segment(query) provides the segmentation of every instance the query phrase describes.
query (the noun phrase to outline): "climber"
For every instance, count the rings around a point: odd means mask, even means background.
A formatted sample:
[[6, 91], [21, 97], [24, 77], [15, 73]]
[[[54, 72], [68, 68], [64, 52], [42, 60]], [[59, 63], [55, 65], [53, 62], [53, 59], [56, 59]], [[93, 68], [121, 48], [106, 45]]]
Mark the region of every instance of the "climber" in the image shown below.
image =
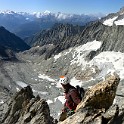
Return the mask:
[[59, 84], [60, 82], [64, 90], [64, 93], [66, 101], [65, 100], [64, 108], [62, 110], [62, 114], [60, 115], [60, 119], [58, 120], [63, 121], [64, 120], [69, 116], [75, 113], [75, 110], [77, 106], [81, 101], [81, 98], [80, 100], [79, 95], [76, 88], [69, 83], [69, 81], [68, 77], [62, 76], [61, 75], [59, 82]]

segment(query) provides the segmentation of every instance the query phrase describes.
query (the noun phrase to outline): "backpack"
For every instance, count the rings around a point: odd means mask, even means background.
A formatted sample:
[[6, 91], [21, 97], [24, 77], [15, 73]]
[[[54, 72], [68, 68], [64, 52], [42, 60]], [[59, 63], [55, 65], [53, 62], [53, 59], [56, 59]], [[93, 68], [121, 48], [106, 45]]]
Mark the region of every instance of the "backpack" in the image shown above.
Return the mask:
[[82, 99], [84, 96], [85, 92], [84, 88], [79, 86], [78, 84], [76, 87], [76, 88], [78, 92], [80, 100], [82, 100]]

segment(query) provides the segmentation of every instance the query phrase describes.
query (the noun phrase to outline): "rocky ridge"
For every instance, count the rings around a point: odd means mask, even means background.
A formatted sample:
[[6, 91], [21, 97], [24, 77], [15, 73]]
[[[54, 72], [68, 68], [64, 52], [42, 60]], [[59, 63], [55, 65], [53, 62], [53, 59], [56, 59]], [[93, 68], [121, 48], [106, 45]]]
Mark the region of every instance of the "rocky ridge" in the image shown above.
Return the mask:
[[69, 117], [65, 120], [62, 122], [56, 122], [58, 121], [50, 116], [50, 112], [49, 107], [45, 100], [40, 98], [39, 96], [34, 97], [32, 90], [30, 86], [28, 86], [22, 89], [8, 101], [8, 109], [5, 108], [5, 106], [2, 106], [3, 110], [4, 110], [1, 118], [1, 123], [4, 124], [58, 124], [71, 124], [69, 123], [75, 124], [79, 124], [77, 123], [84, 124], [93, 124], [91, 123], [98, 124], [117, 124], [115, 123], [122, 124], [123, 122], [123, 118], [124, 112], [122, 108], [120, 109], [117, 104], [113, 104], [114, 98], [115, 98], [116, 90], [118, 86], [120, 79], [118, 75], [114, 74], [115, 75], [110, 75], [106, 77], [105, 81], [99, 83], [94, 86], [86, 92], [84, 97], [82, 101], [78, 106], [75, 114]]
[[39, 46], [41, 46], [49, 44], [57, 45], [61, 43], [63, 41], [72, 36], [76, 36], [75, 35], [82, 32], [83, 28], [83, 26], [75, 26], [71, 24], [66, 24], [56, 23], [51, 29], [45, 30], [42, 31], [38, 33], [32, 37], [24, 41], [26, 42], [26, 43], [32, 47]]
[[14, 96], [12, 98], [8, 103], [8, 109], [3, 118], [1, 122], [1, 123], [6, 124], [54, 124], [57, 122], [51, 117], [50, 116], [50, 112], [49, 107], [45, 100], [44, 99], [40, 99], [40, 97], [38, 96], [35, 97], [33, 94], [32, 90], [30, 86], [28, 86], [23, 89], [22, 89]]

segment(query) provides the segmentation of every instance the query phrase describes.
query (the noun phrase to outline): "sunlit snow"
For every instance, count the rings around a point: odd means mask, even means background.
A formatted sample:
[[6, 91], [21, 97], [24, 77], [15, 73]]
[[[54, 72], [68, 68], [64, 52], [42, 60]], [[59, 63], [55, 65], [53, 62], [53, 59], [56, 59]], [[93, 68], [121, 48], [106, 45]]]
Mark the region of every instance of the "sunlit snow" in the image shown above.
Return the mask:
[[58, 100], [62, 102], [63, 105], [65, 102], [65, 97], [63, 96], [59, 96], [56, 98], [54, 98], [54, 102], [56, 102]]
[[73, 55], [73, 60], [71, 61], [71, 65], [76, 64], [79, 66], [82, 65], [86, 65], [87, 63], [84, 59], [85, 54], [84, 53], [91, 51], [95, 51], [100, 48], [100, 47], [102, 43], [102, 42], [94, 40], [94, 41], [86, 43], [86, 44], [80, 46], [75, 48], [75, 51]]
[[65, 51], [58, 54], [54, 56], [55, 61], [59, 58], [66, 55], [71, 52], [72, 48], [71, 48], [67, 51], [69, 52], [65, 52]]
[[124, 53], [118, 52], [111, 52], [107, 51], [109, 52], [103, 52], [98, 55], [95, 57], [93, 59], [90, 63], [92, 65], [96, 65], [101, 71], [102, 69], [101, 76], [104, 76], [109, 73], [113, 73], [115, 72], [120, 75], [120, 78], [123, 79], [124, 79]]
[[120, 20], [113, 22], [117, 25], [124, 25], [124, 19], [122, 19]]
[[20, 91], [20, 90], [17, 86], [16, 88], [17, 92]]
[[[18, 85], [23, 88], [29, 86], [27, 84], [21, 81], [16, 81], [17, 85]], [[36, 93], [44, 95], [48, 95], [48, 92], [44, 92], [36, 90], [35, 91], [32, 87], [32, 91], [35, 93]], [[18, 92], [20, 90], [17, 86], [16, 89]]]
[[[98, 67], [99, 70], [101, 70], [101, 72], [98, 76], [102, 78], [103, 77], [107, 74], [113, 74], [115, 72], [120, 75], [120, 78], [123, 79], [124, 79], [124, 53], [119, 52], [115, 52], [111, 51], [102, 52], [96, 56], [90, 61], [88, 62], [84, 59], [85, 55], [88, 51], [96, 50], [99, 49], [102, 43], [103, 42], [97, 41], [92, 41], [94, 42], [89, 42], [74, 49], [73, 58], [71, 62], [71, 65], [76, 64], [77, 64], [77, 65], [82, 67], [82, 69], [85, 69], [86, 65], [87, 66], [91, 67], [93, 71], [91, 72], [95, 73], [95, 69], [94, 66]], [[71, 84], [75, 86], [76, 84], [81, 85], [81, 83], [78, 79], [77, 81], [74, 77], [71, 80]], [[56, 85], [59, 87], [61, 87], [61, 85], [59, 84]]]
[[54, 56], [55, 61], [56, 60], [61, 57], [62, 54], [60, 52], [59, 54]]
[[33, 92], [36, 93], [44, 95], [48, 95], [48, 92], [44, 92], [32, 89]]
[[50, 100], [45, 101], [49, 104], [48, 105], [54, 102], [51, 100]]
[[117, 16], [111, 19], [108, 19], [103, 22], [104, 25], [111, 26], [114, 24], [117, 25], [124, 25], [124, 19], [122, 19], [115, 21], [118, 17]]
[[103, 24], [108, 26], [112, 26], [114, 21], [119, 17], [117, 15], [116, 17], [108, 19], [103, 22]]
[[0, 104], [3, 104], [5, 102], [2, 100], [1, 99]]
[[44, 13], [45, 14], [49, 14], [52, 13], [48, 10], [45, 10]]
[[47, 81], [55, 82], [55, 80], [44, 74], [42, 76], [40, 73], [38, 77], [42, 79], [49, 80]]
[[77, 86], [77, 85], [81, 86], [82, 84], [83, 83], [79, 80], [78, 80], [74, 77], [70, 80], [70, 84], [73, 86]]
[[29, 18], [26, 18], [26, 20], [29, 20]]
[[16, 81], [17, 85], [21, 86], [23, 88], [29, 86], [27, 84], [21, 81]]

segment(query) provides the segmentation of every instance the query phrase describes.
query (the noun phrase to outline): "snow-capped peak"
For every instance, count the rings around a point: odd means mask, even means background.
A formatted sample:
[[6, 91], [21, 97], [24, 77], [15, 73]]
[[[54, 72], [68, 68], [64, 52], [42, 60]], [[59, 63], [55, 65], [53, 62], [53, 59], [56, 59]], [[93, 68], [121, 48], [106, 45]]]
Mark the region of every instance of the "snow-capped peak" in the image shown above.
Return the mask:
[[3, 11], [0, 11], [0, 13], [5, 14], [14, 14], [18, 13], [13, 11], [7, 10]]
[[67, 14], [59, 12], [56, 14], [55, 13], [55, 17], [59, 19], [63, 19], [70, 18], [74, 16], [73, 14]]
[[104, 22], [103, 20], [103, 24], [108, 26], [119, 25], [124, 25], [124, 7], [122, 8], [121, 8], [119, 12], [110, 14], [107, 16], [106, 15]]
[[42, 17], [50, 15], [51, 13], [51, 12], [47, 10], [43, 12], [33, 12], [33, 15], [38, 18], [42, 18]]
[[51, 12], [47, 10], [43, 12], [45, 13], [43, 14], [50, 14]]

